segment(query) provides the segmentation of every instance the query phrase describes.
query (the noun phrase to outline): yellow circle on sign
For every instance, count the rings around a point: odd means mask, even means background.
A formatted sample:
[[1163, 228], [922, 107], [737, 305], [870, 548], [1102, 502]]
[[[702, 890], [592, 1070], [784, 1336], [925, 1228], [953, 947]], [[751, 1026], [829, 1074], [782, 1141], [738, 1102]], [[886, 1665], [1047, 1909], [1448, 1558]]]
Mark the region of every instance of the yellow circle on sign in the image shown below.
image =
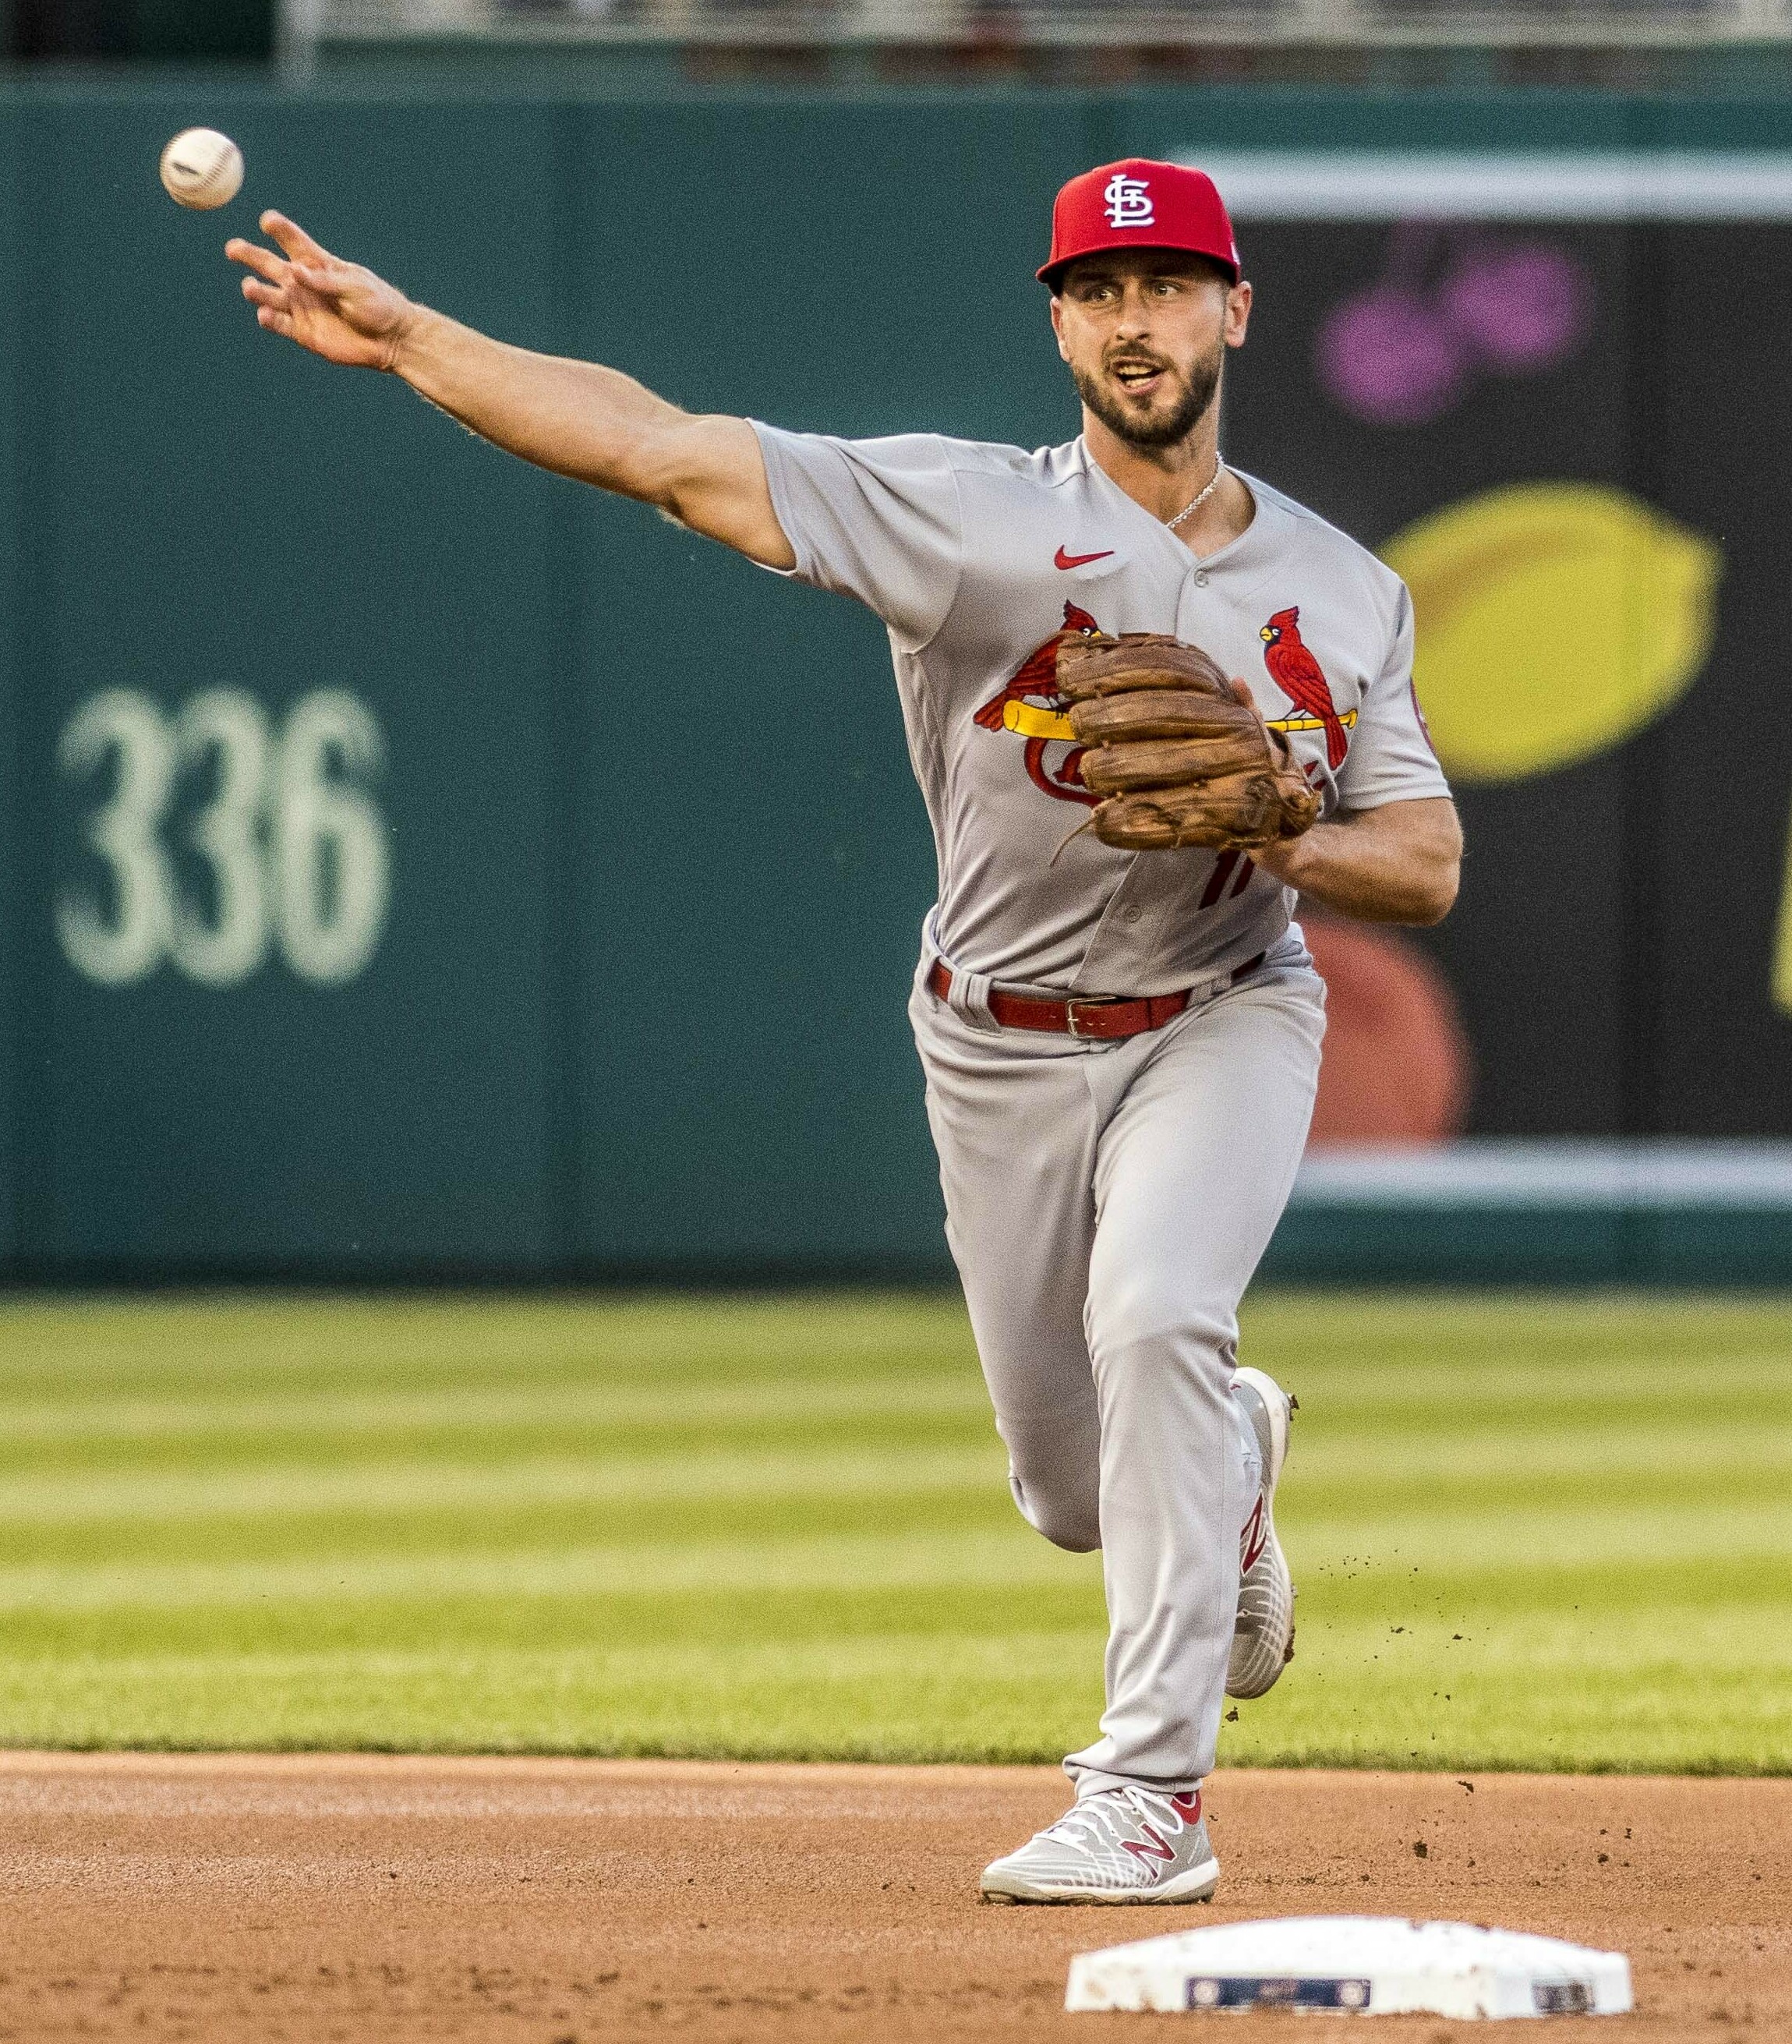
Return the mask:
[[1668, 707], [1693, 682], [1709, 653], [1721, 554], [1710, 541], [1615, 489], [1584, 484], [1536, 483], [1506, 487], [1466, 500], [1418, 521], [1383, 549], [1383, 559], [1407, 582], [1414, 604], [1419, 696], [1442, 764], [1463, 782], [1510, 781], [1562, 767], [1617, 745]]

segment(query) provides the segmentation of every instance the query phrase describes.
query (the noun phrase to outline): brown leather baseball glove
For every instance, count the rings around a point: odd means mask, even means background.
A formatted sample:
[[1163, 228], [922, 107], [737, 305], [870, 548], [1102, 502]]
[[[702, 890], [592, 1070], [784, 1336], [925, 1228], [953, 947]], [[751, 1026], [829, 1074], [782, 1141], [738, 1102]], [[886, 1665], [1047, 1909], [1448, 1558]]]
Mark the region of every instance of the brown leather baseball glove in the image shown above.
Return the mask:
[[1250, 705], [1239, 701], [1224, 672], [1203, 651], [1165, 635], [1132, 633], [1119, 636], [1067, 634], [1059, 647], [1055, 674], [1077, 738], [1088, 749], [1080, 765], [1090, 792], [1103, 797], [1094, 812], [1092, 828], [1102, 843], [1129, 851], [1191, 847], [1244, 851], [1303, 833], [1318, 817], [1320, 801], [1295, 764], [1282, 735], [1269, 731]]

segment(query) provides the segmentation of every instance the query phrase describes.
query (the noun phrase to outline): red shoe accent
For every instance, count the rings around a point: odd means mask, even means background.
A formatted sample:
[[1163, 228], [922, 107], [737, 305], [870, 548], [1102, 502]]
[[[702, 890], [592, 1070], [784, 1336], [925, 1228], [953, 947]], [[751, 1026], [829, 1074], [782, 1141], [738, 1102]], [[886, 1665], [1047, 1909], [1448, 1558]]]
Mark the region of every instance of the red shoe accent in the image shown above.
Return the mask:
[[1241, 1535], [1241, 1572], [1247, 1572], [1261, 1557], [1267, 1543], [1268, 1532], [1264, 1495], [1261, 1491]]
[[1175, 1856], [1175, 1850], [1153, 1827], [1147, 1823], [1142, 1823], [1140, 1827], [1150, 1843], [1136, 1840], [1122, 1841], [1122, 1849], [1143, 1860], [1172, 1861]]

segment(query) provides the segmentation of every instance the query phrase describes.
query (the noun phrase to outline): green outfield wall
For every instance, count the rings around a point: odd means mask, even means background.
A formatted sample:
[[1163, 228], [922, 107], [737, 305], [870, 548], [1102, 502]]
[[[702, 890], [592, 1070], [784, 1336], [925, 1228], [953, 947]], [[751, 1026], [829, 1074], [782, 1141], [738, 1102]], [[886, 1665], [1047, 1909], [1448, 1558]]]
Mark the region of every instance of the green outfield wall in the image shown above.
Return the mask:
[[[1756, 157], [1767, 188], [1792, 148], [1792, 108], [1515, 95], [1485, 102], [1237, 94], [605, 97], [544, 71], [505, 97], [390, 76], [302, 96], [190, 75], [124, 87], [0, 85], [0, 1266], [15, 1279], [936, 1274], [948, 1266], [904, 1001], [932, 879], [932, 842], [909, 774], [881, 628], [845, 603], [782, 583], [650, 517], [497, 456], [386, 379], [332, 371], [257, 332], [220, 247], [271, 203], [428, 301], [516, 342], [612, 362], [686, 405], [857, 435], [920, 427], [1038, 445], [1075, 427], [1032, 271], [1052, 190], [1072, 171], [1121, 152], [1463, 151]], [[1314, 336], [1402, 260], [1396, 219], [1264, 217], [1241, 228], [1259, 293], [1258, 335], [1235, 380], [1228, 451], [1379, 546], [1456, 501], [1535, 482], [1618, 493], [1722, 555], [1710, 612], [1649, 713], [1563, 761], [1464, 786], [1472, 855], [1460, 912], [1426, 945], [1463, 1009], [1476, 1061], [1472, 1135], [1785, 1140], [1792, 1119], [1792, 970], [1782, 957], [1792, 733], [1782, 708], [1792, 432], [1782, 342], [1792, 300], [1792, 207], [1564, 213], [1541, 185], [1540, 217], [1431, 229], [1422, 289], [1545, 242], [1587, 294], [1560, 360], [1475, 358], [1452, 403], [1426, 421], [1365, 417], [1328, 395]], [[155, 182], [162, 140], [201, 121], [241, 140], [250, 180], [222, 215], [182, 214]], [[1449, 1276], [1451, 1262], [1356, 1216], [1344, 1234], [1290, 1233], [1283, 1270]], [[1792, 1226], [1754, 1214], [1749, 1251], [1740, 1274], [1792, 1278]], [[1645, 562], [1587, 635], [1652, 632]], [[1647, 1249], [1608, 1266], [1596, 1229], [1572, 1275], [1651, 1275]], [[1490, 1274], [1534, 1275], [1542, 1231]]]

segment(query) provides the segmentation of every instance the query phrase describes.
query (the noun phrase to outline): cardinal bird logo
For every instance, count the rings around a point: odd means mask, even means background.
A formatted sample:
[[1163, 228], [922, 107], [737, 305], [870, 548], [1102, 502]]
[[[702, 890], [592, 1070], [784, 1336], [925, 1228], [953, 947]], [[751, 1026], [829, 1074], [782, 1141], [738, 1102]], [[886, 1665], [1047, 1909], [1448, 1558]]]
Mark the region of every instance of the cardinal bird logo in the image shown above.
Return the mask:
[[1295, 605], [1275, 613], [1259, 632], [1265, 644], [1264, 660], [1270, 676], [1285, 696], [1309, 717], [1317, 719], [1326, 736], [1328, 766], [1334, 771], [1344, 763], [1349, 746], [1345, 723], [1338, 714], [1326, 677], [1314, 655], [1303, 643], [1298, 628], [1299, 609]]
[[[1053, 798], [1094, 806], [1099, 799], [1084, 786], [1079, 770], [1085, 748], [1077, 744], [1056, 678], [1058, 635], [1055, 634], [1032, 652], [1004, 687], [973, 713], [977, 725], [991, 732], [1012, 731], [1026, 738], [1025, 767], [1034, 784]], [[1062, 630], [1092, 633], [1101, 629], [1093, 616], [1068, 601], [1065, 605]], [[1049, 749], [1065, 743], [1071, 749], [1055, 756]]]

